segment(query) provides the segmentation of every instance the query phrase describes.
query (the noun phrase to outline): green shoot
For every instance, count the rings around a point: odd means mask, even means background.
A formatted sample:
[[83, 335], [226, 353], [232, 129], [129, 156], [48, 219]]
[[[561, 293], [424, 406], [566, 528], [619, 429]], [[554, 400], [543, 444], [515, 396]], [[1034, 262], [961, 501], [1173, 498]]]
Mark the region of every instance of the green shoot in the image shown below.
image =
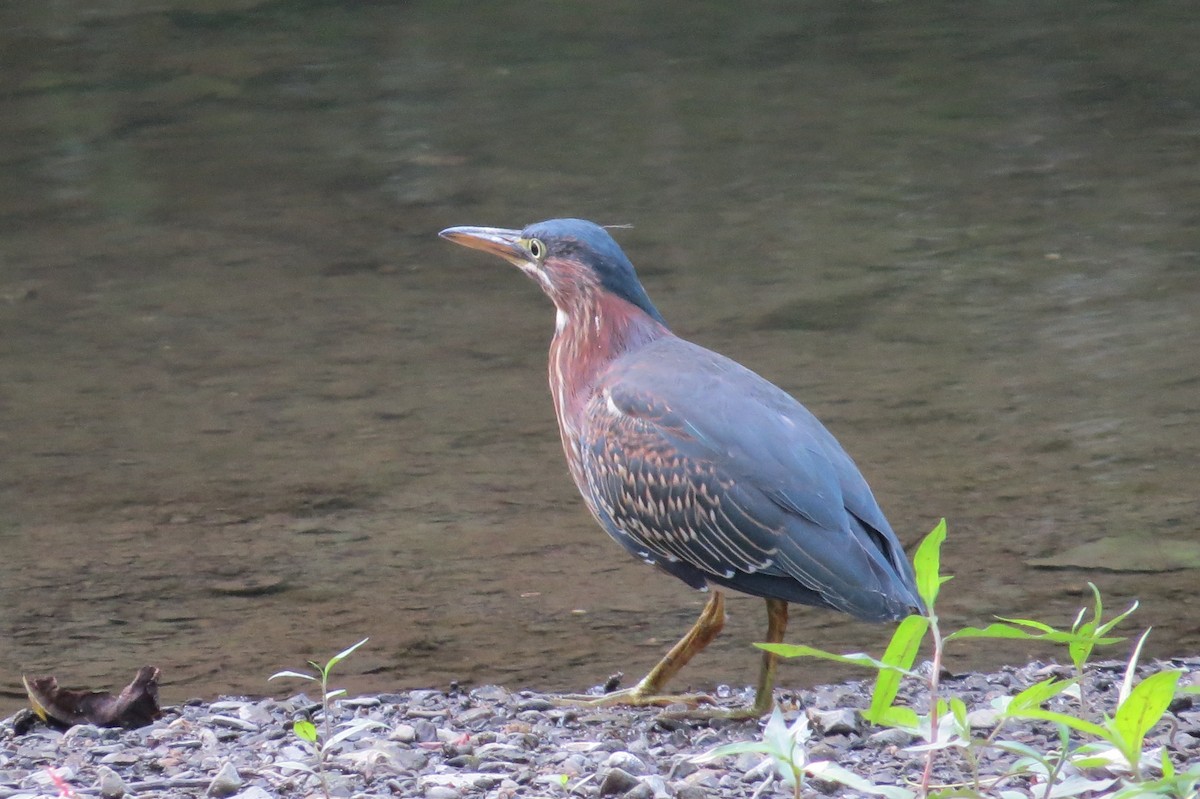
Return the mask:
[[775, 707], [764, 729], [762, 740], [739, 742], [723, 745], [692, 758], [693, 762], [704, 763], [728, 756], [747, 753], [760, 753], [765, 755], [782, 781], [792, 788], [795, 799], [801, 799], [805, 776], [813, 776], [825, 781], [839, 784], [865, 794], [881, 796], [887, 799], [914, 799], [915, 794], [910, 790], [894, 786], [879, 786], [829, 761], [808, 762], [806, 744], [811, 735], [806, 716], [800, 714], [790, 727], [785, 722], [779, 708]]
[[317, 754], [317, 766], [315, 772], [299, 764], [294, 764], [317, 776], [326, 797], [330, 795], [325, 769], [328, 752], [333, 746], [367, 726], [383, 726], [377, 722], [353, 723], [335, 736], [332, 729], [331, 700], [346, 693], [344, 689], [330, 689], [329, 684], [333, 668], [367, 642], [370, 638], [365, 638], [333, 656], [323, 665], [311, 660], [307, 664], [313, 669], [309, 673], [286, 670], [271, 675], [268, 679], [293, 678], [319, 683], [321, 691], [323, 734], [319, 736], [317, 726], [307, 719], [294, 721], [293, 732], [297, 738], [315, 747]]
[[[1015, 797], [1023, 793], [998, 787], [1008, 779], [1031, 779], [1044, 786], [1044, 799], [1102, 793], [1106, 799], [1132, 799], [1136, 796], [1160, 796], [1196, 799], [1195, 789], [1200, 783], [1200, 765], [1178, 772], [1162, 752], [1143, 752], [1147, 734], [1163, 717], [1177, 691], [1200, 694], [1200, 686], [1179, 687], [1180, 670], [1167, 670], [1153, 674], [1135, 684], [1136, 667], [1146, 635], [1139, 639], [1129, 660], [1114, 713], [1097, 722], [1043, 707], [1059, 696], [1075, 696], [1084, 708], [1082, 689], [1084, 669], [1096, 648], [1125, 640], [1109, 633], [1137, 608], [1137, 602], [1113, 618], [1105, 621], [1100, 590], [1090, 582], [1094, 600], [1090, 616], [1081, 608], [1069, 629], [1058, 629], [1036, 620], [1003, 618], [983, 628], [967, 627], [942, 637], [935, 608], [941, 587], [951, 578], [940, 574], [940, 548], [947, 534], [944, 519], [924, 539], [913, 557], [917, 589], [927, 608], [927, 615], [907, 617], [897, 628], [881, 659], [862, 653], [840, 655], [811, 647], [776, 644], [756, 646], [784, 657], [809, 656], [876, 670], [870, 707], [862, 714], [870, 723], [902, 729], [925, 741], [907, 750], [927, 755], [916, 795], [929, 797], [934, 760], [941, 752], [958, 751], [970, 764], [973, 790], [957, 795]], [[970, 708], [958, 697], [939, 698], [939, 677], [946, 643], [974, 638], [1039, 640], [1065, 644], [1076, 673], [1072, 679], [1049, 678], [1028, 687], [1012, 697], [1000, 697], [990, 702], [997, 724], [984, 738], [973, 736]], [[792, 774], [789, 784], [798, 786], [802, 775], [817, 776], [867, 794], [886, 795], [907, 789], [875, 785], [852, 775], [835, 775], [836, 765], [805, 762], [802, 747], [784, 748], [777, 730], [760, 741], [721, 747], [708, 755], [753, 751], [771, 754], [781, 775]], [[919, 677], [912, 667], [927, 632], [932, 642], [932, 663], [927, 679], [929, 696], [926, 714], [895, 704], [903, 678]], [[1043, 753], [1023, 743], [998, 737], [1006, 723], [1017, 718], [1049, 721], [1059, 729], [1059, 750]], [[994, 760], [997, 751], [1016, 756], [1008, 771], [996, 778], [980, 779], [978, 764]], [[1129, 774], [1129, 779], [1088, 777], [1090, 768]], [[1096, 740], [1072, 748], [1072, 735], [1082, 734]], [[1162, 778], [1153, 782], [1145, 776], [1148, 767], [1161, 768]], [[965, 785], [939, 787], [939, 795], [967, 789]]]

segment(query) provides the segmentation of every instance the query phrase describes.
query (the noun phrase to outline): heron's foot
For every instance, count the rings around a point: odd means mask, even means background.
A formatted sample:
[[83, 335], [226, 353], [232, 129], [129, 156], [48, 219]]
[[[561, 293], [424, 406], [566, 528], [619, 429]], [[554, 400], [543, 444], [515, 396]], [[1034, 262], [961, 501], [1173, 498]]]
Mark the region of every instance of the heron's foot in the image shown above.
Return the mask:
[[772, 706], [768, 705], [764, 708], [755, 703], [754, 705], [739, 707], [691, 707], [681, 710], [667, 710], [659, 716], [665, 718], [699, 722], [718, 719], [738, 721], [756, 721], [769, 713]]
[[665, 707], [684, 705], [691, 710], [703, 704], [715, 705], [718, 700], [707, 694], [686, 694], [676, 695], [656, 694], [641, 690], [636, 686], [631, 688], [615, 691], [600, 695], [582, 694], [556, 696], [552, 699], [556, 704], [569, 706], [598, 708], [605, 707]]

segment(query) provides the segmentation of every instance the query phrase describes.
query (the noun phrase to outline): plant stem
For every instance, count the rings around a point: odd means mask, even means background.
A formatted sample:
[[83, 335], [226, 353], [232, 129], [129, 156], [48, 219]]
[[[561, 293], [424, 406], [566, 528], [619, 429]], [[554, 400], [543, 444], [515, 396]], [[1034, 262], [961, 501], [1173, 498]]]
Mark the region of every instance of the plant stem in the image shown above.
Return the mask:
[[[944, 645], [938, 624], [937, 616], [931, 612], [929, 618], [929, 627], [934, 645], [929, 682], [930, 728], [930, 744], [938, 743], [939, 702], [938, 691], [940, 681], [940, 676]], [[927, 751], [925, 766], [920, 785], [920, 796], [924, 797], [928, 796], [934, 761], [937, 751], [934, 747]]]

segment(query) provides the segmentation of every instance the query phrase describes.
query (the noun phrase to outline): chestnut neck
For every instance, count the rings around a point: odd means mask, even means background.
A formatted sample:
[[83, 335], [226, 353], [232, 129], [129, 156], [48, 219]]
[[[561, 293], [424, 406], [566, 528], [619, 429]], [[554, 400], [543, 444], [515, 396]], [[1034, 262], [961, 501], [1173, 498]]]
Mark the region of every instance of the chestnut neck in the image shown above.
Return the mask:
[[568, 309], [558, 306], [558, 322], [550, 347], [549, 370], [550, 384], [565, 448], [578, 439], [581, 428], [581, 416], [588, 403], [597, 392], [600, 379], [613, 361], [657, 339], [673, 335], [668, 328], [641, 309], [625, 300], [592, 287], [588, 287], [575, 296]]

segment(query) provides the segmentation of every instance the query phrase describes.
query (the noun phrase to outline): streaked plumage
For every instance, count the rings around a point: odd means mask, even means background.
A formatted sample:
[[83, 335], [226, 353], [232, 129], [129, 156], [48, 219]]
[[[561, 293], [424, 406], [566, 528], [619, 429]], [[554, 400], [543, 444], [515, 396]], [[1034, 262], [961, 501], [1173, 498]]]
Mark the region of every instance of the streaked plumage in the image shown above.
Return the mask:
[[502, 256], [537, 280], [559, 311], [550, 351], [550, 383], [569, 469], [588, 507], [606, 531], [630, 553], [701, 590], [711, 584], [778, 601], [828, 607], [871, 621], [893, 620], [923, 610], [906, 555], [855, 464], [821, 423], [790, 395], [734, 361], [673, 335], [643, 289], [628, 259], [604, 229], [584, 220], [550, 220], [516, 231], [487, 228], [451, 228], [441, 234], [454, 241]]

